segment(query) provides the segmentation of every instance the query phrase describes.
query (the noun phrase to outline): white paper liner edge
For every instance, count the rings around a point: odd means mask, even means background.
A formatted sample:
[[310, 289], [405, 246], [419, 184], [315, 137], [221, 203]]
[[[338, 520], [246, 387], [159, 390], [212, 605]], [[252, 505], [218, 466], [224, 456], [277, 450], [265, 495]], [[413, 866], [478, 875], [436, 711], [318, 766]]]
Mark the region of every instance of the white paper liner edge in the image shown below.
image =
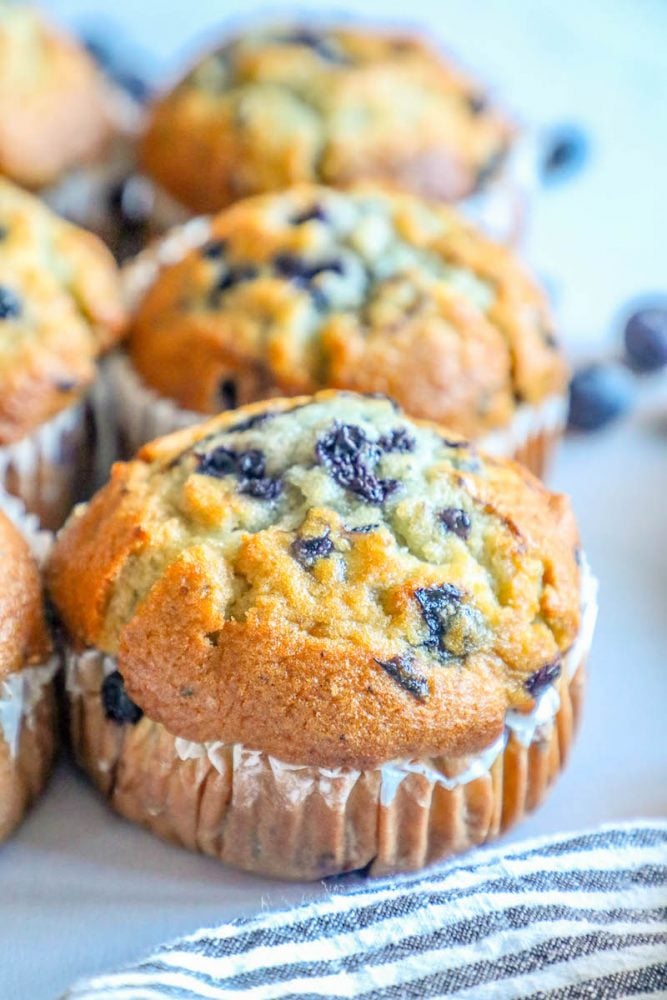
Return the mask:
[[[560, 699], [556, 685], [551, 684], [539, 697], [535, 708], [529, 713], [507, 712], [504, 732], [488, 747], [476, 755], [466, 758], [466, 766], [460, 773], [450, 776], [444, 774], [428, 760], [400, 759], [388, 762], [377, 768], [381, 775], [380, 801], [384, 806], [391, 802], [404, 779], [413, 774], [422, 775], [430, 781], [451, 790], [488, 774], [493, 764], [503, 751], [511, 733], [525, 746], [530, 745], [544, 727], [552, 723], [560, 707]], [[313, 789], [315, 781], [322, 795], [331, 802], [345, 796], [362, 774], [360, 770], [345, 767], [331, 768], [314, 768], [308, 765], [289, 764], [261, 751], [234, 744], [232, 750], [236, 790], [240, 787], [237, 779], [241, 776], [252, 779], [254, 773], [259, 774], [265, 760], [269, 763], [279, 790], [293, 803], [301, 802]], [[568, 683], [586, 656], [591, 644], [597, 613], [597, 583], [585, 559], [581, 559], [581, 623], [577, 638], [562, 660], [562, 676]], [[79, 673], [88, 666], [98, 669], [101, 663], [103, 677], [117, 669], [116, 658], [93, 649], [67, 655], [66, 688], [71, 696], [82, 696], [86, 690], [79, 684]], [[174, 736], [175, 751], [181, 761], [206, 758], [220, 774], [226, 769], [224, 755], [229, 746], [220, 741], [199, 743]]]
[[7, 676], [0, 683], [0, 732], [9, 747], [11, 758], [17, 758], [21, 730], [24, 724], [32, 726], [35, 710], [43, 695], [44, 689], [53, 679], [60, 665], [60, 657], [55, 653], [44, 665], [26, 667]]

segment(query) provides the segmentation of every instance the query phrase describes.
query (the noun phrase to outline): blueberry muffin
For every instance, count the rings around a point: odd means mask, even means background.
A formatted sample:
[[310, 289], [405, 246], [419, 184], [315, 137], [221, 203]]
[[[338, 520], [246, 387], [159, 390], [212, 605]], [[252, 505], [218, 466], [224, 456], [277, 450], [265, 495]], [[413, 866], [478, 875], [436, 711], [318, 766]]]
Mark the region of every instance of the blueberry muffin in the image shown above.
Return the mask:
[[[257, 196], [236, 204], [210, 221], [195, 220], [186, 231], [180, 250], [178, 230], [163, 246], [146, 252], [127, 272], [128, 291], [136, 304], [131, 318], [128, 348], [131, 367], [121, 364], [118, 379], [119, 411], [132, 448], [201, 415], [275, 395], [297, 395], [331, 387], [388, 394], [414, 416], [443, 423], [501, 453], [523, 459], [539, 474], [564, 422], [567, 371], [544, 296], [510, 251], [481, 236], [451, 207], [366, 186], [345, 192], [302, 184], [283, 193]], [[156, 406], [155, 396], [176, 406]]]
[[475, 448], [438, 425], [412, 422], [385, 399], [326, 391], [314, 396], [254, 404], [153, 442], [130, 463], [115, 465], [111, 480], [85, 508], [77, 509], [58, 538], [48, 569], [49, 589], [67, 630], [74, 747], [81, 762], [116, 810], [162, 836], [247, 869], [292, 878], [314, 878], [370, 865], [372, 874], [414, 868], [495, 836], [539, 802], [567, 756], [578, 706], [592, 613], [573, 520], [566, 498], [551, 494], [519, 464], [478, 454]]
[[29, 805], [42, 789], [48, 775], [53, 757], [55, 739], [54, 697], [51, 683], [56, 667], [44, 621], [40, 575], [28, 544], [7, 517], [0, 510], [0, 841], [5, 840], [20, 821]]
[[51, 185], [70, 170], [99, 156], [110, 134], [108, 99], [101, 77], [90, 57], [76, 41], [52, 27], [33, 9], [22, 4], [1, 2], [0, 7], [0, 173], [25, 187], [36, 189]]
[[32, 196], [0, 178], [0, 486], [19, 496], [50, 528], [60, 523], [71, 505], [76, 476], [81, 466], [85, 424], [82, 401], [95, 378], [97, 357], [118, 338], [125, 320], [117, 269], [108, 251], [96, 237], [63, 221]]
[[155, 103], [138, 154], [143, 169], [180, 204], [195, 212], [213, 212], [246, 195], [283, 188], [297, 182], [315, 182], [342, 187], [361, 179], [379, 181], [437, 199], [456, 200], [472, 193], [494, 175], [507, 149], [513, 130], [478, 85], [424, 41], [412, 36], [358, 28], [308, 28], [291, 26], [241, 34], [199, 60], [180, 83]]

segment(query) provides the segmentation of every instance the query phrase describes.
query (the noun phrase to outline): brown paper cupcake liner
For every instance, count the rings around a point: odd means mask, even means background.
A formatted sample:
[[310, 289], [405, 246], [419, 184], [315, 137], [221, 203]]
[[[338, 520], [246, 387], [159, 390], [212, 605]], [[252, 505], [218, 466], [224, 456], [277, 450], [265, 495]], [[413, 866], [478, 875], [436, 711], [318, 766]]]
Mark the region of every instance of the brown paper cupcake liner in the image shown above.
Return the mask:
[[0, 447], [0, 488], [20, 499], [29, 513], [35, 514], [44, 528], [54, 530], [61, 526], [78, 497], [86, 471], [89, 426], [87, 420], [86, 403], [83, 401], [64, 410], [17, 442]]
[[509, 727], [495, 744], [477, 757], [394, 762], [368, 771], [287, 765], [259, 751], [234, 746], [190, 744], [171, 735], [163, 726], [143, 716], [137, 724], [119, 724], [106, 718], [100, 692], [104, 676], [115, 668], [114, 660], [95, 650], [69, 654], [67, 682], [71, 713], [71, 734], [77, 759], [115, 810], [166, 840], [212, 856], [234, 867], [281, 878], [311, 880], [364, 868], [373, 876], [413, 870], [494, 839], [539, 805], [567, 760], [580, 711], [585, 669], [583, 658], [572, 675], [558, 684], [558, 711], [546, 722], [537, 722], [530, 738]]

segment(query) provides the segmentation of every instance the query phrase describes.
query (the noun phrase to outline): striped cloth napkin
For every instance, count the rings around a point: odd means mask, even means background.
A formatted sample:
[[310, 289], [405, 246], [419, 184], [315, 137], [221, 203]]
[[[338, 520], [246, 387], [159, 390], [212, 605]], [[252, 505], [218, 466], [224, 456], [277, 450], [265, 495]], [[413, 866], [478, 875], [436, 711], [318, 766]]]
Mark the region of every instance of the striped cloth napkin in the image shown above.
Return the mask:
[[480, 851], [456, 862], [412, 876], [349, 888], [349, 878], [328, 883], [329, 894], [324, 901], [225, 923], [163, 946], [137, 965], [78, 984], [66, 995], [68, 1000], [156, 1000], [161, 997], [188, 1000], [361, 997], [367, 1000], [444, 997], [472, 1000], [527, 998], [534, 1000], [606, 999], [624, 997], [667, 997], [667, 821], [606, 826], [594, 831], [533, 840], [504, 850]]

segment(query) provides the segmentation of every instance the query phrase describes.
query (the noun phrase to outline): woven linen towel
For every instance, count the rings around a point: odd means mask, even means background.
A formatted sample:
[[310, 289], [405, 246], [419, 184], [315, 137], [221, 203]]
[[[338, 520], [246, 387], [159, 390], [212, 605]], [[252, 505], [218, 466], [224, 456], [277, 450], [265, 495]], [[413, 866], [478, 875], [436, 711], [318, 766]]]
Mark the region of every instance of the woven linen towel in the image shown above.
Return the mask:
[[479, 851], [460, 860], [411, 876], [349, 888], [349, 878], [327, 883], [330, 893], [323, 901], [233, 921], [168, 944], [127, 970], [78, 983], [67, 995], [67, 1000], [194, 1000], [226, 998], [397, 998], [455, 997], [470, 1000], [529, 998], [533, 1000], [606, 1000], [623, 997], [667, 997], [667, 822], [649, 821], [530, 841], [504, 850]]

